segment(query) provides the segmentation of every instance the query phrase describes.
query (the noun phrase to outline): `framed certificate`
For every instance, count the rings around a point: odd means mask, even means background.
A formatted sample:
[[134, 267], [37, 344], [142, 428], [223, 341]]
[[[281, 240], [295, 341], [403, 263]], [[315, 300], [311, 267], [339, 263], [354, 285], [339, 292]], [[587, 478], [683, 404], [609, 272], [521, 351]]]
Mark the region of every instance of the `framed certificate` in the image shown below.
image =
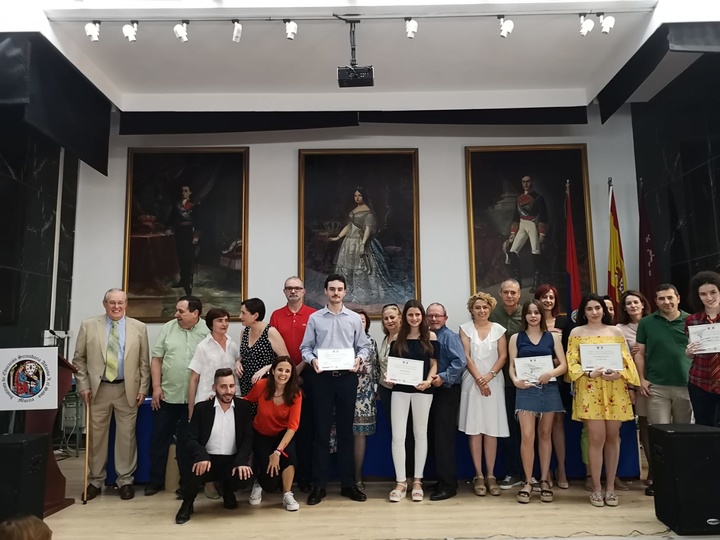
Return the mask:
[[424, 369], [424, 362], [420, 360], [408, 359], [390, 356], [389, 355], [386, 374], [387, 381], [394, 384], [401, 384], [405, 385], [416, 386], [424, 380], [423, 367]]
[[624, 366], [622, 354], [622, 345], [619, 343], [609, 343], [605, 344], [579, 344], [582, 370], [586, 372], [590, 372], [600, 368], [609, 369], [616, 371], [620, 371], [624, 370]]
[[[531, 383], [536, 383], [541, 375], [555, 369], [552, 356], [546, 354], [545, 356], [529, 357], [516, 358], [514, 362], [515, 367], [516, 377], [521, 380], [525, 380]], [[549, 380], [556, 381], [555, 376]]]
[[702, 354], [709, 353], [716, 353], [720, 352], [720, 324], [706, 324], [702, 325], [688, 326], [689, 339], [690, 343], [700, 343], [700, 348], [698, 353]]
[[318, 366], [320, 370], [324, 371], [345, 370], [349, 370], [353, 368], [355, 364], [355, 352], [353, 348], [344, 348], [342, 349], [318, 349]]

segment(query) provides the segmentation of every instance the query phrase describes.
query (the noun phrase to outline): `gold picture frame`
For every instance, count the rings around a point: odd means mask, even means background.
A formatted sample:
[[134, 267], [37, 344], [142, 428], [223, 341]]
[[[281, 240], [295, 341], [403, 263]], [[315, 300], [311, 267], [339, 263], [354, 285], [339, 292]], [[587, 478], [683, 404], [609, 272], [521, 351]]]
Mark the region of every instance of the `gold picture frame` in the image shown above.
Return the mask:
[[[328, 274], [336, 272], [345, 276], [348, 285], [345, 303], [350, 309], [364, 309], [371, 318], [379, 318], [383, 304], [398, 303], [401, 307], [410, 298], [420, 299], [419, 202], [418, 195], [418, 149], [313, 149], [299, 151], [299, 276], [305, 283], [307, 304], [317, 308], [325, 306], [324, 281]], [[361, 205], [354, 201], [358, 188], [363, 192]]]
[[[473, 293], [481, 290], [495, 294], [504, 278], [515, 278], [520, 280], [524, 299], [530, 298], [538, 282], [552, 284], [559, 289], [561, 308], [566, 309], [567, 285], [565, 260], [566, 248], [565, 191], [569, 180], [574, 232], [575, 236], [581, 285], [584, 294], [595, 290], [595, 267], [587, 160], [587, 148], [585, 144], [565, 144], [561, 145], [542, 145], [470, 147], [465, 148], [471, 289]], [[540, 214], [545, 211], [544, 224], [537, 216], [525, 215], [517, 219], [518, 196], [524, 193], [521, 179], [526, 176], [531, 177], [531, 187], [542, 199], [534, 209]], [[520, 223], [519, 227], [530, 232], [518, 232], [515, 248], [509, 240], [512, 223]]]
[[222, 307], [228, 310], [233, 320], [238, 320], [241, 300], [247, 295], [247, 255], [249, 147], [152, 147], [154, 148], [128, 148], [125, 242], [123, 283], [129, 299], [126, 313], [145, 322], [162, 322], [173, 319], [177, 298], [191, 293], [201, 299], [204, 313], [212, 307]]

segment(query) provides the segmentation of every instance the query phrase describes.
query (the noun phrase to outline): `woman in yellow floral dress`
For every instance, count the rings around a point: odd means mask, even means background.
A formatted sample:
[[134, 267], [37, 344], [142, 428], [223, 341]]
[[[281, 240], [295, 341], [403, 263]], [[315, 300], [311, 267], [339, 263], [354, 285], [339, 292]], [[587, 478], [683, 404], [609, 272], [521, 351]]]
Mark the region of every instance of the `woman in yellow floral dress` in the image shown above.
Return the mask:
[[[577, 325], [570, 333], [567, 356], [569, 378], [574, 382], [573, 419], [585, 422], [589, 436], [589, 461], [593, 487], [589, 502], [594, 506], [618, 506], [618, 496], [613, 492], [619, 457], [619, 434], [622, 421], [633, 420], [634, 415], [627, 385], [639, 385], [639, 377], [621, 330], [612, 325], [612, 319], [602, 298], [594, 293], [583, 297], [578, 310]], [[624, 370], [620, 371], [597, 369], [591, 372], [582, 371], [580, 355], [580, 344], [620, 343], [622, 350]], [[604, 460], [606, 476], [606, 492], [602, 494], [601, 475]]]

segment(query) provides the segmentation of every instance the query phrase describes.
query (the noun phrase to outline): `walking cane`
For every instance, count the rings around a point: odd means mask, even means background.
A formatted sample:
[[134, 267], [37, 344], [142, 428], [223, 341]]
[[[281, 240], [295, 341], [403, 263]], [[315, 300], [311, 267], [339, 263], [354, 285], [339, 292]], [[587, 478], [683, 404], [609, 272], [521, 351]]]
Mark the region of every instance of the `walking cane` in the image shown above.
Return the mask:
[[84, 484], [83, 499], [82, 504], [85, 505], [87, 504], [87, 492], [89, 473], [89, 462], [90, 440], [90, 404], [89, 400], [85, 405], [86, 413], [85, 417], [86, 437], [85, 452], [84, 475]]

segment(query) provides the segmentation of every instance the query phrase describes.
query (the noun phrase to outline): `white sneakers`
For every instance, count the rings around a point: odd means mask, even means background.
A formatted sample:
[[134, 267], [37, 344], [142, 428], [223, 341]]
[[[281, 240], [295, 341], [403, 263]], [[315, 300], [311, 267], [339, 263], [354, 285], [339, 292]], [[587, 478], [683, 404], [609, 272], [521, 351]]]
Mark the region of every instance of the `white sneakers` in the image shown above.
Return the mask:
[[253, 506], [261, 505], [262, 500], [263, 490], [258, 481], [255, 479], [249, 499], [249, 504]]
[[[262, 503], [263, 490], [257, 480], [256, 480], [253, 485], [251, 493], [249, 497], [249, 504], [253, 506], [258, 506]], [[299, 510], [299, 504], [294, 497], [293, 492], [289, 491], [284, 493], [282, 501], [283, 507], [288, 511], [295, 511]]]
[[288, 511], [295, 511], [299, 510], [299, 504], [294, 497], [293, 493], [290, 490], [283, 495], [283, 504], [284, 508]]

